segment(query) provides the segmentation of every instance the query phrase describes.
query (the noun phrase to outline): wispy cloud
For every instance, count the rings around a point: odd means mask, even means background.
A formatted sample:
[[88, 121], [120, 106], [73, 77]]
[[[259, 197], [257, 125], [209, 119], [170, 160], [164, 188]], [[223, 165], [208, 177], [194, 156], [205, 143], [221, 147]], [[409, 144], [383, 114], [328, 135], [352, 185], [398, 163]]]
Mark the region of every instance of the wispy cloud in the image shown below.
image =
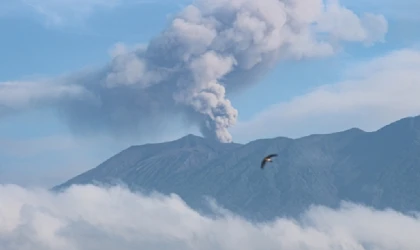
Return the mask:
[[373, 249], [392, 250], [396, 249], [415, 250], [420, 249], [420, 240], [418, 236], [420, 229], [420, 218], [401, 214], [391, 210], [379, 211], [366, 207], [345, 203], [337, 210], [319, 206], [311, 208], [298, 220], [280, 218], [269, 223], [252, 223], [228, 213], [217, 218], [211, 218], [201, 215], [189, 207], [176, 195], [168, 196], [159, 195], [147, 196], [132, 193], [120, 187], [108, 189], [91, 186], [75, 186], [62, 194], [54, 194], [42, 189], [27, 190], [15, 185], [0, 186], [0, 248], [12, 250], [45, 250], [49, 249], [60, 250], [108, 250], [123, 249], [127, 250], [142, 249], [198, 249], [207, 250], [214, 249], [227, 250], [240, 249], [244, 250], [261, 249], [287, 249], [302, 250], [307, 249], [338, 250]]
[[42, 18], [47, 26], [59, 27], [80, 24], [96, 12], [104, 10], [111, 10], [121, 6], [128, 5], [153, 4], [158, 4], [163, 3], [170, 4], [170, 1], [166, 0], [6, 0], [5, 3], [0, 4], [0, 7], [4, 7], [7, 11], [3, 11], [5, 15], [12, 11], [15, 13], [32, 13]]
[[373, 11], [382, 13], [388, 18], [393, 20], [402, 21], [420, 21], [420, 15], [418, 15], [418, 10], [420, 7], [420, 2], [416, 0], [403, 0], [399, 1], [389, 0], [384, 0], [380, 1], [374, 0], [342, 0], [343, 3], [350, 8], [354, 8], [363, 11]]
[[358, 127], [370, 131], [377, 129], [395, 120], [408, 116], [420, 115], [420, 104], [418, 97], [420, 90], [420, 50], [410, 49], [402, 49], [357, 65], [353, 68], [344, 72], [346, 80], [333, 84], [321, 86], [303, 95], [294, 97], [291, 101], [279, 103], [258, 114], [251, 120], [238, 123], [233, 129], [232, 133], [236, 136], [249, 139], [284, 135], [303, 136], [309, 133], [324, 133], [347, 129], [351, 127]]

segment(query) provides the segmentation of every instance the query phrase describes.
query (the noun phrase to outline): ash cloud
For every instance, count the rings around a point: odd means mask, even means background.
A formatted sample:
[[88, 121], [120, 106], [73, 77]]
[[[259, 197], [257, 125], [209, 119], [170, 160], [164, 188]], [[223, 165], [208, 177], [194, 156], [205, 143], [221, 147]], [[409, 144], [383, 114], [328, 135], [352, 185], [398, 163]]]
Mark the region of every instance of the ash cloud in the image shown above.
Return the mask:
[[[368, 45], [383, 41], [387, 28], [387, 23], [383, 16], [368, 13], [360, 16], [341, 6], [337, 1], [308, 0], [293, 0], [289, 1], [269, 0], [252, 1], [248, 0], [199, 0], [188, 6], [175, 17], [167, 28], [144, 46], [128, 49], [119, 44], [113, 52], [111, 61], [101, 69], [75, 73], [67, 76], [31, 83], [12, 82], [13, 87], [0, 83], [0, 115], [29, 108], [54, 107], [75, 132], [83, 133], [102, 132], [121, 135], [158, 133], [161, 124], [181, 117], [185, 124], [197, 124], [204, 136], [224, 142], [232, 142], [232, 137], [228, 129], [234, 125], [238, 117], [238, 110], [233, 107], [227, 96], [227, 92], [235, 93], [258, 81], [259, 77], [268, 71], [280, 60], [297, 60], [316, 57], [330, 56], [340, 49], [339, 41], [358, 42]], [[37, 89], [34, 93], [26, 88]]]
[[420, 229], [420, 218], [416, 215], [408, 215], [389, 210], [376, 210], [354, 204], [344, 203], [336, 210], [320, 206], [315, 206], [306, 211], [299, 219], [279, 218], [270, 222], [262, 223], [249, 222], [216, 206], [216, 210], [220, 211], [219, 216], [211, 217], [204, 216], [191, 209], [176, 195], [166, 196], [157, 194], [150, 196], [145, 196], [139, 193], [133, 193], [121, 187], [106, 188], [89, 185], [71, 187], [63, 193], [54, 193], [41, 189], [27, 189], [14, 185], [0, 185], [0, 248], [11, 250], [90, 250], [179, 249], [187, 250], [200, 249], [204, 250], [217, 249], [224, 250], [283, 249], [304, 250], [308, 249], [331, 250], [369, 250], [373, 249], [392, 250], [397, 249], [416, 250], [420, 248], [420, 240], [418, 236]]

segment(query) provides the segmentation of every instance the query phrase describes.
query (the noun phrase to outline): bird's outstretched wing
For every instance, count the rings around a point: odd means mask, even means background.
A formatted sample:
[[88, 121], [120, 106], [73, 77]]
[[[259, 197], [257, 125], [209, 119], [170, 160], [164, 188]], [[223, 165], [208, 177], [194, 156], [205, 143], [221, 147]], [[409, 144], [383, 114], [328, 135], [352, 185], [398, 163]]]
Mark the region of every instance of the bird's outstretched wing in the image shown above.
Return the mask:
[[261, 169], [263, 169], [266, 163], [266, 161], [264, 158], [261, 163]]
[[271, 154], [267, 156], [266, 157], [266, 158], [270, 158], [278, 156], [277, 154]]

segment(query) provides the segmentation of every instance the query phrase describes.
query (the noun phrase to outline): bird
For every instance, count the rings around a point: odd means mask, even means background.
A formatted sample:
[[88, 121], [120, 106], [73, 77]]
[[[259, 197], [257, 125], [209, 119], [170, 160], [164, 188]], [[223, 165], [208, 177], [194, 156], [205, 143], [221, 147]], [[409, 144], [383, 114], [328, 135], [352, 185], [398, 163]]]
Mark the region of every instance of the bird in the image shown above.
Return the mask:
[[263, 158], [263, 159], [261, 163], [261, 169], [263, 169], [267, 161], [268, 162], [272, 162], [272, 158], [277, 156], [277, 154], [271, 154]]

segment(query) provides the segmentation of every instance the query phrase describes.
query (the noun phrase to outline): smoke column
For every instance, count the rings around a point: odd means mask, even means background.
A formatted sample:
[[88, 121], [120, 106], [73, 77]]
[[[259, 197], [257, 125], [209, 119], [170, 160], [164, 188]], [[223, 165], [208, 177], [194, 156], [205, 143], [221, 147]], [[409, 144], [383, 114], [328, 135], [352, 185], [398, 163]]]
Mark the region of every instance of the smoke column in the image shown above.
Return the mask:
[[[120, 44], [114, 49], [111, 62], [100, 70], [76, 73], [66, 76], [41, 82], [4, 84], [0, 84], [0, 115], [6, 111], [42, 107], [54, 107], [75, 131], [105, 131], [116, 134], [149, 133], [161, 123], [170, 121], [173, 117], [184, 117], [189, 123], [198, 125], [204, 136], [224, 142], [232, 142], [232, 137], [228, 130], [237, 121], [238, 113], [226, 96], [226, 91], [238, 91], [258, 82], [259, 77], [272, 68], [280, 60], [299, 60], [305, 58], [320, 57], [333, 55], [339, 48], [339, 41], [360, 42], [369, 45], [382, 40], [387, 30], [387, 23], [383, 16], [368, 13], [360, 16], [339, 5], [337, 1], [305, 0], [198, 0], [187, 7], [173, 19], [169, 26], [146, 45], [128, 49]], [[17, 99], [10, 99], [10, 93], [15, 93]], [[32, 92], [24, 91], [28, 88], [37, 89]]]

